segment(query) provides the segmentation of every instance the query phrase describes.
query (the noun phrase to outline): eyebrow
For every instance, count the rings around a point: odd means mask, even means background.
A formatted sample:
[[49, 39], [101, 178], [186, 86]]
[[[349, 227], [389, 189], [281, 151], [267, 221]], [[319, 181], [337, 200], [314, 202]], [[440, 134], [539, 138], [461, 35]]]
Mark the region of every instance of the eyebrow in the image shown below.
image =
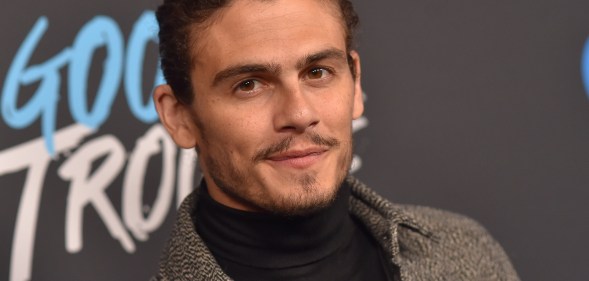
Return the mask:
[[316, 53], [310, 54], [298, 61], [296, 65], [297, 69], [302, 69], [307, 66], [322, 60], [329, 59], [333, 59], [347, 61], [346, 53], [336, 48], [330, 48], [325, 50]]
[[[231, 66], [217, 73], [213, 80], [213, 86], [217, 85], [223, 81], [239, 75], [251, 73], [271, 73], [275, 75], [279, 75], [281, 71], [280, 65], [273, 63], [266, 64], [244, 64]], [[308, 65], [327, 59], [334, 59], [347, 61], [347, 56], [344, 52], [336, 48], [331, 48], [307, 55], [298, 61], [297, 60], [296, 67], [298, 69], [302, 69]]]
[[279, 65], [273, 64], [245, 64], [243, 65], [239, 65], [231, 66], [217, 73], [214, 78], [213, 82], [213, 86], [217, 85], [224, 80], [228, 79], [232, 77], [244, 74], [251, 73], [262, 73], [260, 72], [279, 74], [281, 69]]

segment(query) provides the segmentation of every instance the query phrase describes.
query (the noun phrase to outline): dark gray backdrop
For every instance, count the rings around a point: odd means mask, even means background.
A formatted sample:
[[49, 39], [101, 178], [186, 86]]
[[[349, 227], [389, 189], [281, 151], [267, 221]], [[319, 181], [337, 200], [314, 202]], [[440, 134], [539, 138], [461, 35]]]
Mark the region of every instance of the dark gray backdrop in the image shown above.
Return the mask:
[[[589, 31], [589, 2], [577, 0], [467, 1], [390, 1], [355, 1], [362, 21], [358, 45], [361, 54], [368, 126], [356, 133], [356, 153], [362, 158], [362, 166], [356, 175], [391, 200], [438, 207], [466, 214], [480, 221], [503, 245], [523, 280], [586, 280], [582, 267], [586, 262], [589, 210], [584, 204], [589, 198], [589, 99], [583, 87], [581, 59]], [[137, 119], [131, 112], [126, 98], [123, 76], [116, 98], [105, 122], [70, 151], [58, 154], [50, 163], [42, 180], [32, 259], [31, 280], [146, 280], [155, 272], [159, 254], [172, 224], [174, 202], [167, 212], [167, 219], [141, 241], [125, 226], [136, 248], [131, 254], [110, 233], [94, 206], [86, 206], [83, 213], [83, 247], [76, 254], [66, 251], [66, 207], [72, 191], [71, 183], [57, 172], [80, 148], [109, 134], [123, 144], [127, 161], [137, 145], [136, 141], [155, 125]], [[7, 2], [0, 13], [2, 48], [0, 54], [0, 83], [4, 87], [9, 69], [23, 41], [39, 17], [45, 16], [50, 23], [28, 65], [43, 63], [73, 43], [83, 26], [98, 15], [109, 16], [119, 26], [126, 48], [134, 24], [144, 11], [154, 9], [159, 1], [148, 0], [125, 3], [118, 1], [29, 1]], [[23, 210], [21, 201], [28, 169], [10, 169], [18, 161], [1, 156], [30, 140], [42, 138], [40, 120], [20, 129], [11, 128], [4, 119], [0, 119], [0, 228], [0, 279], [8, 281], [17, 213]], [[143, 201], [148, 208], [157, 200], [163, 157], [157, 153], [146, 168]], [[68, 107], [68, 65], [60, 68], [60, 85], [56, 131], [76, 122]], [[100, 47], [93, 55], [88, 82], [89, 104], [93, 102], [105, 71], [102, 66], [109, 51]], [[121, 198], [126, 168], [121, 168], [105, 191], [120, 218], [125, 204]], [[150, 95], [156, 64], [156, 45], [149, 43], [143, 69], [144, 101]], [[20, 89], [18, 106], [24, 106], [40, 85], [35, 83]], [[91, 166], [97, 171], [106, 160], [98, 157]]]

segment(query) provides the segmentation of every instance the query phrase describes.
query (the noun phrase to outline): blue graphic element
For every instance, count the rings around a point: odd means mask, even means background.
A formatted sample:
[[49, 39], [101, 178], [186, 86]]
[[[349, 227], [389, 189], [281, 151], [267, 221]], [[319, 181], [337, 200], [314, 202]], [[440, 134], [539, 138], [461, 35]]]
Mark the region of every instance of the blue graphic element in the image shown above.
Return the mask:
[[589, 37], [586, 41], [583, 52], [581, 62], [581, 70], [582, 78], [584, 82], [586, 93], [589, 99]]
[[[152, 123], [159, 119], [154, 106], [153, 99], [148, 98], [147, 106], [143, 104], [143, 94], [141, 87], [143, 63], [146, 46], [149, 41], [156, 43], [158, 42], [157, 33], [158, 28], [154, 12], [152, 11], [147, 11], [142, 14], [133, 27], [128, 44], [126, 56], [125, 83], [125, 92], [129, 106], [131, 111], [137, 119], [145, 123]], [[158, 64], [156, 74], [154, 87], [163, 83], [162, 78], [161, 69]]]
[[[34, 25], [31, 31], [27, 36], [9, 68], [2, 92], [2, 114], [3, 118], [10, 127], [20, 129], [27, 127], [41, 116], [41, 123], [42, 133], [45, 139], [47, 149], [52, 156], [54, 152], [53, 134], [55, 130], [56, 116], [58, 96], [60, 84], [60, 76], [59, 69], [69, 61], [70, 57], [70, 50], [67, 48], [52, 58], [42, 64], [27, 68], [27, 65], [40, 40], [47, 29], [49, 24], [47, 18], [41, 16]], [[19, 89], [21, 85], [26, 86], [38, 81], [41, 81], [40, 85], [31, 99], [21, 108], [17, 108], [17, 102], [19, 94]]]
[[[123, 57], [123, 37], [117, 24], [110, 18], [102, 16], [98, 16], [83, 26], [75, 40], [73, 46], [73, 54], [71, 63], [68, 69], [69, 73], [68, 85], [69, 103], [70, 110], [75, 120], [92, 128], [96, 128], [103, 124], [105, 120], [109, 117], [111, 106], [115, 98], [120, 85]], [[106, 46], [107, 50], [107, 56], [104, 63], [103, 74], [94, 105], [89, 113], [87, 109], [87, 79], [94, 50], [102, 46]]]
[[[3, 86], [0, 99], [1, 114], [7, 125], [15, 129], [24, 129], [40, 118], [42, 134], [48, 151], [52, 156], [56, 152], [53, 138], [56, 128], [56, 120], [61, 87], [61, 68], [68, 66], [67, 92], [69, 109], [74, 121], [95, 129], [101, 126], [109, 117], [112, 105], [121, 86], [121, 80], [124, 74], [125, 95], [131, 112], [140, 121], [149, 124], [157, 121], [157, 115], [152, 98], [144, 102], [142, 91], [143, 65], [146, 47], [151, 42], [157, 43], [158, 26], [153, 11], [145, 11], [134, 25], [125, 52], [124, 39], [118, 24], [111, 18], [106, 16], [97, 16], [83, 26], [77, 35], [71, 47], [67, 47], [53, 57], [42, 63], [30, 66], [28, 64], [40, 41], [49, 27], [49, 20], [43, 16], [38, 19], [21, 45], [8, 70]], [[88, 76], [95, 50], [102, 47], [106, 48], [106, 57], [103, 63], [103, 72], [93, 105], [88, 105]], [[17, 104], [20, 94], [20, 88], [36, 83], [40, 84], [32, 96], [20, 109]], [[165, 83], [160, 65], [155, 69], [154, 86]]]

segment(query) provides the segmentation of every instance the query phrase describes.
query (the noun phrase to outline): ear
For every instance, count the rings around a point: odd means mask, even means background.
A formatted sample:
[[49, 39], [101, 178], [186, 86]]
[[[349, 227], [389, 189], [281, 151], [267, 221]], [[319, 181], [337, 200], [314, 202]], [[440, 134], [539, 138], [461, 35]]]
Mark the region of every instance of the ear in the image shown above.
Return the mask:
[[157, 111], [161, 122], [177, 145], [182, 148], [192, 148], [197, 145], [198, 135], [198, 131], [192, 118], [190, 106], [182, 103], [175, 96], [171, 87], [167, 83], [156, 87], [153, 94], [154, 102]]
[[350, 53], [354, 67], [355, 73], [354, 87], [353, 108], [353, 114], [352, 116], [354, 120], [362, 116], [364, 109], [364, 103], [363, 92], [361, 84], [361, 67], [359, 54], [353, 49]]

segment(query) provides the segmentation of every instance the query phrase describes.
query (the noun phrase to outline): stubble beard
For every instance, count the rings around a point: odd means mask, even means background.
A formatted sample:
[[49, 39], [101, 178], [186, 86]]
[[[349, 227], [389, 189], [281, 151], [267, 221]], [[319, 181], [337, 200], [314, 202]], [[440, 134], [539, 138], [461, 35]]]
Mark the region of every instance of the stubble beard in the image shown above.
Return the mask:
[[[255, 187], [260, 184], [255, 182], [253, 178], [247, 176], [247, 172], [240, 168], [227, 157], [220, 157], [214, 158], [209, 155], [203, 155], [202, 159], [206, 165], [208, 174], [219, 189], [228, 196], [253, 210], [284, 216], [302, 216], [311, 214], [330, 206], [334, 200], [339, 189], [348, 174], [352, 158], [352, 135], [347, 141], [341, 142], [332, 138], [325, 138], [315, 133], [311, 133], [304, 137], [315, 144], [330, 146], [330, 149], [339, 148], [343, 150], [338, 160], [334, 186], [324, 187], [319, 185], [317, 172], [309, 171], [301, 175], [292, 175], [289, 181], [294, 182], [293, 189], [281, 194], [275, 192], [271, 193], [263, 188]], [[251, 160], [255, 162], [274, 152], [287, 150], [293, 138], [287, 138], [258, 152]], [[278, 186], [268, 188], [270, 189], [286, 188]]]

